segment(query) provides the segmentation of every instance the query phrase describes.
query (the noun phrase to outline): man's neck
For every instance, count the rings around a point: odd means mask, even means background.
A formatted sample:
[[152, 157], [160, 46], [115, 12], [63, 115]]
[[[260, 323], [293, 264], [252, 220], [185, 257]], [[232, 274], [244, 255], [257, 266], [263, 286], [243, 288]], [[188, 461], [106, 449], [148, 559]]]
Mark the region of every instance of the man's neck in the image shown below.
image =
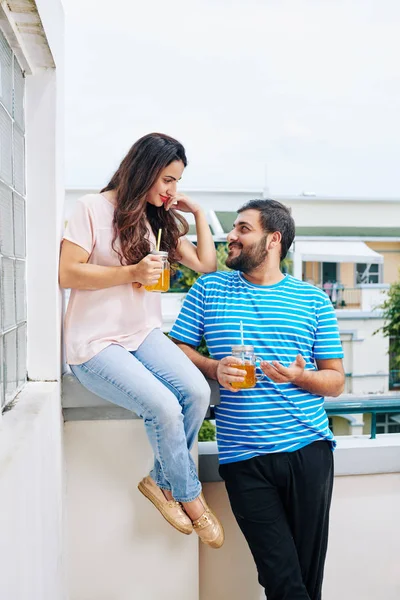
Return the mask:
[[248, 273], [242, 273], [243, 277], [251, 283], [258, 285], [265, 286], [273, 285], [280, 282], [285, 276], [278, 267], [274, 268], [265, 268], [265, 265]]

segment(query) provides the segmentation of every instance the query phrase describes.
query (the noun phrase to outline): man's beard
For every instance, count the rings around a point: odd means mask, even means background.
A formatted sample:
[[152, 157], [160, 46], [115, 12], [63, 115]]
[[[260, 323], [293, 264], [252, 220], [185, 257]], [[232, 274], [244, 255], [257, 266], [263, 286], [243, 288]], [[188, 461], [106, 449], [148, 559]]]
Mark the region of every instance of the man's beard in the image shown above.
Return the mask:
[[265, 248], [267, 236], [264, 236], [261, 241], [250, 246], [245, 249], [240, 245], [233, 243], [230, 246], [236, 246], [241, 249], [240, 254], [235, 257], [230, 258], [229, 255], [226, 261], [226, 266], [231, 269], [241, 271], [244, 273], [249, 273], [259, 267], [264, 261], [268, 254], [268, 250]]

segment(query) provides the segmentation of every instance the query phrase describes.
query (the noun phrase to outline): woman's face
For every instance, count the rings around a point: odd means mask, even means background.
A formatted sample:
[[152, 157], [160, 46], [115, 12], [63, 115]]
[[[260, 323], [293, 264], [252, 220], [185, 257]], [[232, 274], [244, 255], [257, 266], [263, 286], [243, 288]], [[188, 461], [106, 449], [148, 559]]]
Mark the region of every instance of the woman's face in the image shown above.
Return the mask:
[[160, 207], [172, 197], [176, 194], [177, 188], [177, 183], [181, 178], [184, 169], [184, 165], [182, 161], [176, 160], [162, 170], [159, 177], [149, 191], [146, 198], [149, 203], [155, 206]]

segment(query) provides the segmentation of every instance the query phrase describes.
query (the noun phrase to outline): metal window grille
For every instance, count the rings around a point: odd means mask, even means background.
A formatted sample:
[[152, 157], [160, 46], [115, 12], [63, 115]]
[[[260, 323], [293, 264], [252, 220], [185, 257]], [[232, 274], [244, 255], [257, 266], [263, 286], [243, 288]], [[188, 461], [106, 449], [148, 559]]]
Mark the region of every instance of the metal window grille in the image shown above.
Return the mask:
[[377, 418], [376, 433], [400, 433], [400, 414], [395, 414], [383, 413], [381, 414], [377, 414]]
[[26, 381], [26, 339], [27, 335], [26, 316], [26, 280], [25, 276], [26, 256], [25, 182], [25, 133], [24, 102], [25, 84], [24, 75], [15, 56], [0, 30], [0, 404], [1, 408], [10, 403]]
[[376, 263], [372, 264], [358, 263], [356, 265], [356, 284], [376, 284], [381, 283], [381, 277], [382, 273], [381, 266]]

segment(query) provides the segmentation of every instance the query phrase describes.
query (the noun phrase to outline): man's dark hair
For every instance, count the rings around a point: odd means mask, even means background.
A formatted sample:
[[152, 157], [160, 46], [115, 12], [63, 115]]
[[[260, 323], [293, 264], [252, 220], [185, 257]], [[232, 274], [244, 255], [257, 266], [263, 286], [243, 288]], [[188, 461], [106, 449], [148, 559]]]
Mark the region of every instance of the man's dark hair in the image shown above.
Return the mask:
[[294, 220], [291, 214], [291, 209], [277, 201], [269, 199], [255, 199], [248, 202], [238, 209], [238, 214], [246, 210], [258, 210], [260, 214], [260, 220], [263, 230], [267, 233], [280, 232], [282, 236], [281, 247], [281, 261], [285, 258], [292, 244], [295, 237], [295, 225]]

